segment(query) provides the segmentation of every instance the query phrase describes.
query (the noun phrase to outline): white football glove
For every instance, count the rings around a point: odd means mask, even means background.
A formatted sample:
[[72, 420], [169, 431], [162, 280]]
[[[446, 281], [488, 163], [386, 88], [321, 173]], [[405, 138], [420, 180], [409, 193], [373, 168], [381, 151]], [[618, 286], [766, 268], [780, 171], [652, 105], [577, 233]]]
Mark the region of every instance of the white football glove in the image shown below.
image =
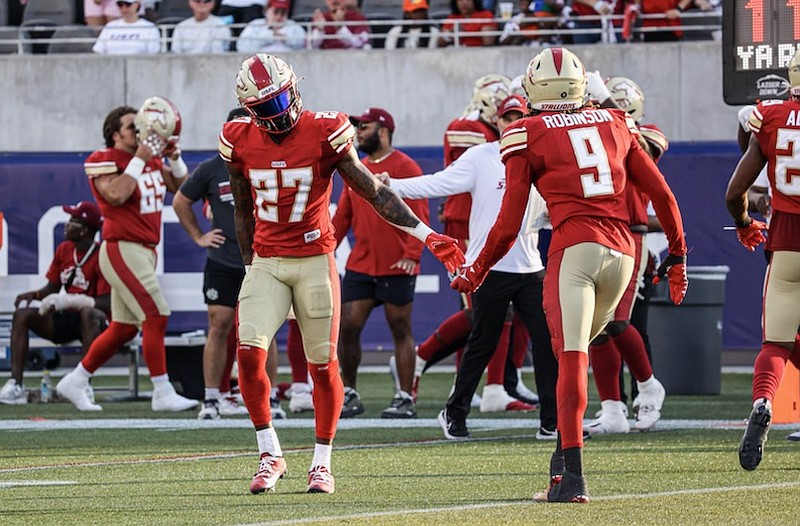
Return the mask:
[[611, 97], [610, 92], [606, 86], [602, 76], [600, 75], [599, 71], [591, 71], [586, 74], [587, 78], [586, 91], [590, 98], [600, 103], [602, 103]]
[[612, 7], [610, 3], [604, 0], [599, 0], [593, 5], [593, 9], [599, 14], [604, 15], [612, 13]]
[[94, 308], [95, 304], [94, 298], [81, 294], [64, 294], [54, 293], [47, 296], [42, 300], [38, 310], [40, 315], [45, 315], [51, 312], [66, 310], [79, 310], [86, 307]]

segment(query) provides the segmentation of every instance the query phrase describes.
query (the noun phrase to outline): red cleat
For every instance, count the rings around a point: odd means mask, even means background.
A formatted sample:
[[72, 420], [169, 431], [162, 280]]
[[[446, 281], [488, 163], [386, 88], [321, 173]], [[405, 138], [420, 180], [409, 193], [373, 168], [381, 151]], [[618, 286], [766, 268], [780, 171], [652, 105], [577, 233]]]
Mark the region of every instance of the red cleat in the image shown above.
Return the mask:
[[257, 494], [267, 491], [273, 491], [278, 479], [283, 478], [287, 469], [286, 460], [282, 457], [274, 457], [267, 453], [261, 455], [259, 468], [257, 472], [254, 476], [250, 484], [250, 493]]
[[335, 484], [334, 477], [326, 467], [322, 466], [315, 466], [308, 472], [308, 484], [307, 493], [324, 493], [333, 494], [335, 490]]

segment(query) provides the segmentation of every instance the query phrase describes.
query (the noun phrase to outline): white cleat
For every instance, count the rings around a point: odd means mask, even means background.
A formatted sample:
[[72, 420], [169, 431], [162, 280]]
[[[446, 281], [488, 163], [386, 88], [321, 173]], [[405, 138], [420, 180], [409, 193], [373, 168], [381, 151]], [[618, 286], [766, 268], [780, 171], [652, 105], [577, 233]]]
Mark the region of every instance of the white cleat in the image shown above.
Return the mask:
[[480, 410], [482, 413], [503, 412], [520, 412], [533, 411], [535, 407], [510, 396], [505, 390], [504, 386], [500, 384], [486, 384], [483, 389], [483, 394], [480, 404]]
[[219, 415], [224, 416], [245, 416], [249, 415], [248, 411], [245, 406], [238, 404], [235, 397], [221, 397], [218, 400]]
[[645, 382], [637, 382], [639, 393], [638, 399], [639, 403], [636, 421], [633, 426], [634, 429], [640, 431], [647, 431], [653, 428], [658, 420], [661, 418], [661, 410], [666, 394], [664, 387], [655, 377], [652, 377]]
[[311, 388], [309, 384], [301, 383], [293, 383], [289, 390], [287, 390], [287, 394], [290, 398], [289, 403], [289, 408], [291, 413], [297, 413], [314, 410], [313, 400]]
[[624, 434], [630, 432], [630, 425], [623, 410], [625, 405], [622, 401], [607, 400], [601, 401], [602, 409], [602, 415], [597, 419], [593, 421], [585, 427], [586, 431], [591, 435], [602, 434]]
[[190, 399], [182, 396], [177, 393], [171, 383], [167, 382], [154, 388], [151, 401], [151, 408], [153, 411], [170, 412], [177, 412], [195, 408], [199, 403], [199, 401]]
[[10, 405], [28, 404], [26, 391], [22, 385], [17, 383], [15, 379], [10, 378], [0, 390], [0, 403]]
[[56, 386], [56, 391], [58, 395], [68, 400], [80, 411], [101, 411], [103, 407], [92, 402], [88, 395], [89, 384], [88, 379], [80, 377], [74, 370], [63, 377]]

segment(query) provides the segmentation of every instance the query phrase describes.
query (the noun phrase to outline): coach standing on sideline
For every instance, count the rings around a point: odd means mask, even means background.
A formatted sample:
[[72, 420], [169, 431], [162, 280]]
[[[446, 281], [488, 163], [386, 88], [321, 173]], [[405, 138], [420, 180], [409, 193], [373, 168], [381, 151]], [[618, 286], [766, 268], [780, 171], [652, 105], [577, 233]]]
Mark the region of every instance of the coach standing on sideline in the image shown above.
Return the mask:
[[[422, 242], [394, 227], [382, 219], [368, 202], [359, 196], [348, 186], [344, 186], [333, 221], [337, 246], [352, 227], [355, 238], [355, 245], [348, 259], [342, 286], [342, 315], [339, 352], [345, 395], [341, 417], [348, 418], [365, 412], [356, 388], [357, 371], [362, 355], [360, 336], [364, 326], [373, 309], [383, 303], [385, 316], [391, 330], [400, 385], [389, 407], [380, 414], [384, 418], [416, 418], [415, 405], [410, 393], [412, 385], [415, 356], [411, 322], [412, 305], [420, 260], [424, 246]], [[406, 154], [391, 147], [395, 126], [394, 119], [385, 109], [370, 108], [358, 117], [349, 117], [357, 130], [358, 150], [368, 155], [361, 160], [372, 173], [387, 172], [397, 177], [409, 177], [423, 175], [420, 166]], [[421, 220], [427, 223], [429, 219], [428, 199], [405, 200], [408, 205]]]

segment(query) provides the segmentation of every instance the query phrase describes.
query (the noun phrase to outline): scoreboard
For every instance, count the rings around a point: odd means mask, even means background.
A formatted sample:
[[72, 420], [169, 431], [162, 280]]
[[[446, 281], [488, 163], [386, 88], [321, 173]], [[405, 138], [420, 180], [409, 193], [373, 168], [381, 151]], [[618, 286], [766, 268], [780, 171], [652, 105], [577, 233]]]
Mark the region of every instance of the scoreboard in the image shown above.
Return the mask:
[[800, 0], [723, 0], [723, 95], [726, 103], [732, 105], [750, 104], [759, 100], [786, 98], [789, 87], [787, 68], [789, 62], [800, 45]]

